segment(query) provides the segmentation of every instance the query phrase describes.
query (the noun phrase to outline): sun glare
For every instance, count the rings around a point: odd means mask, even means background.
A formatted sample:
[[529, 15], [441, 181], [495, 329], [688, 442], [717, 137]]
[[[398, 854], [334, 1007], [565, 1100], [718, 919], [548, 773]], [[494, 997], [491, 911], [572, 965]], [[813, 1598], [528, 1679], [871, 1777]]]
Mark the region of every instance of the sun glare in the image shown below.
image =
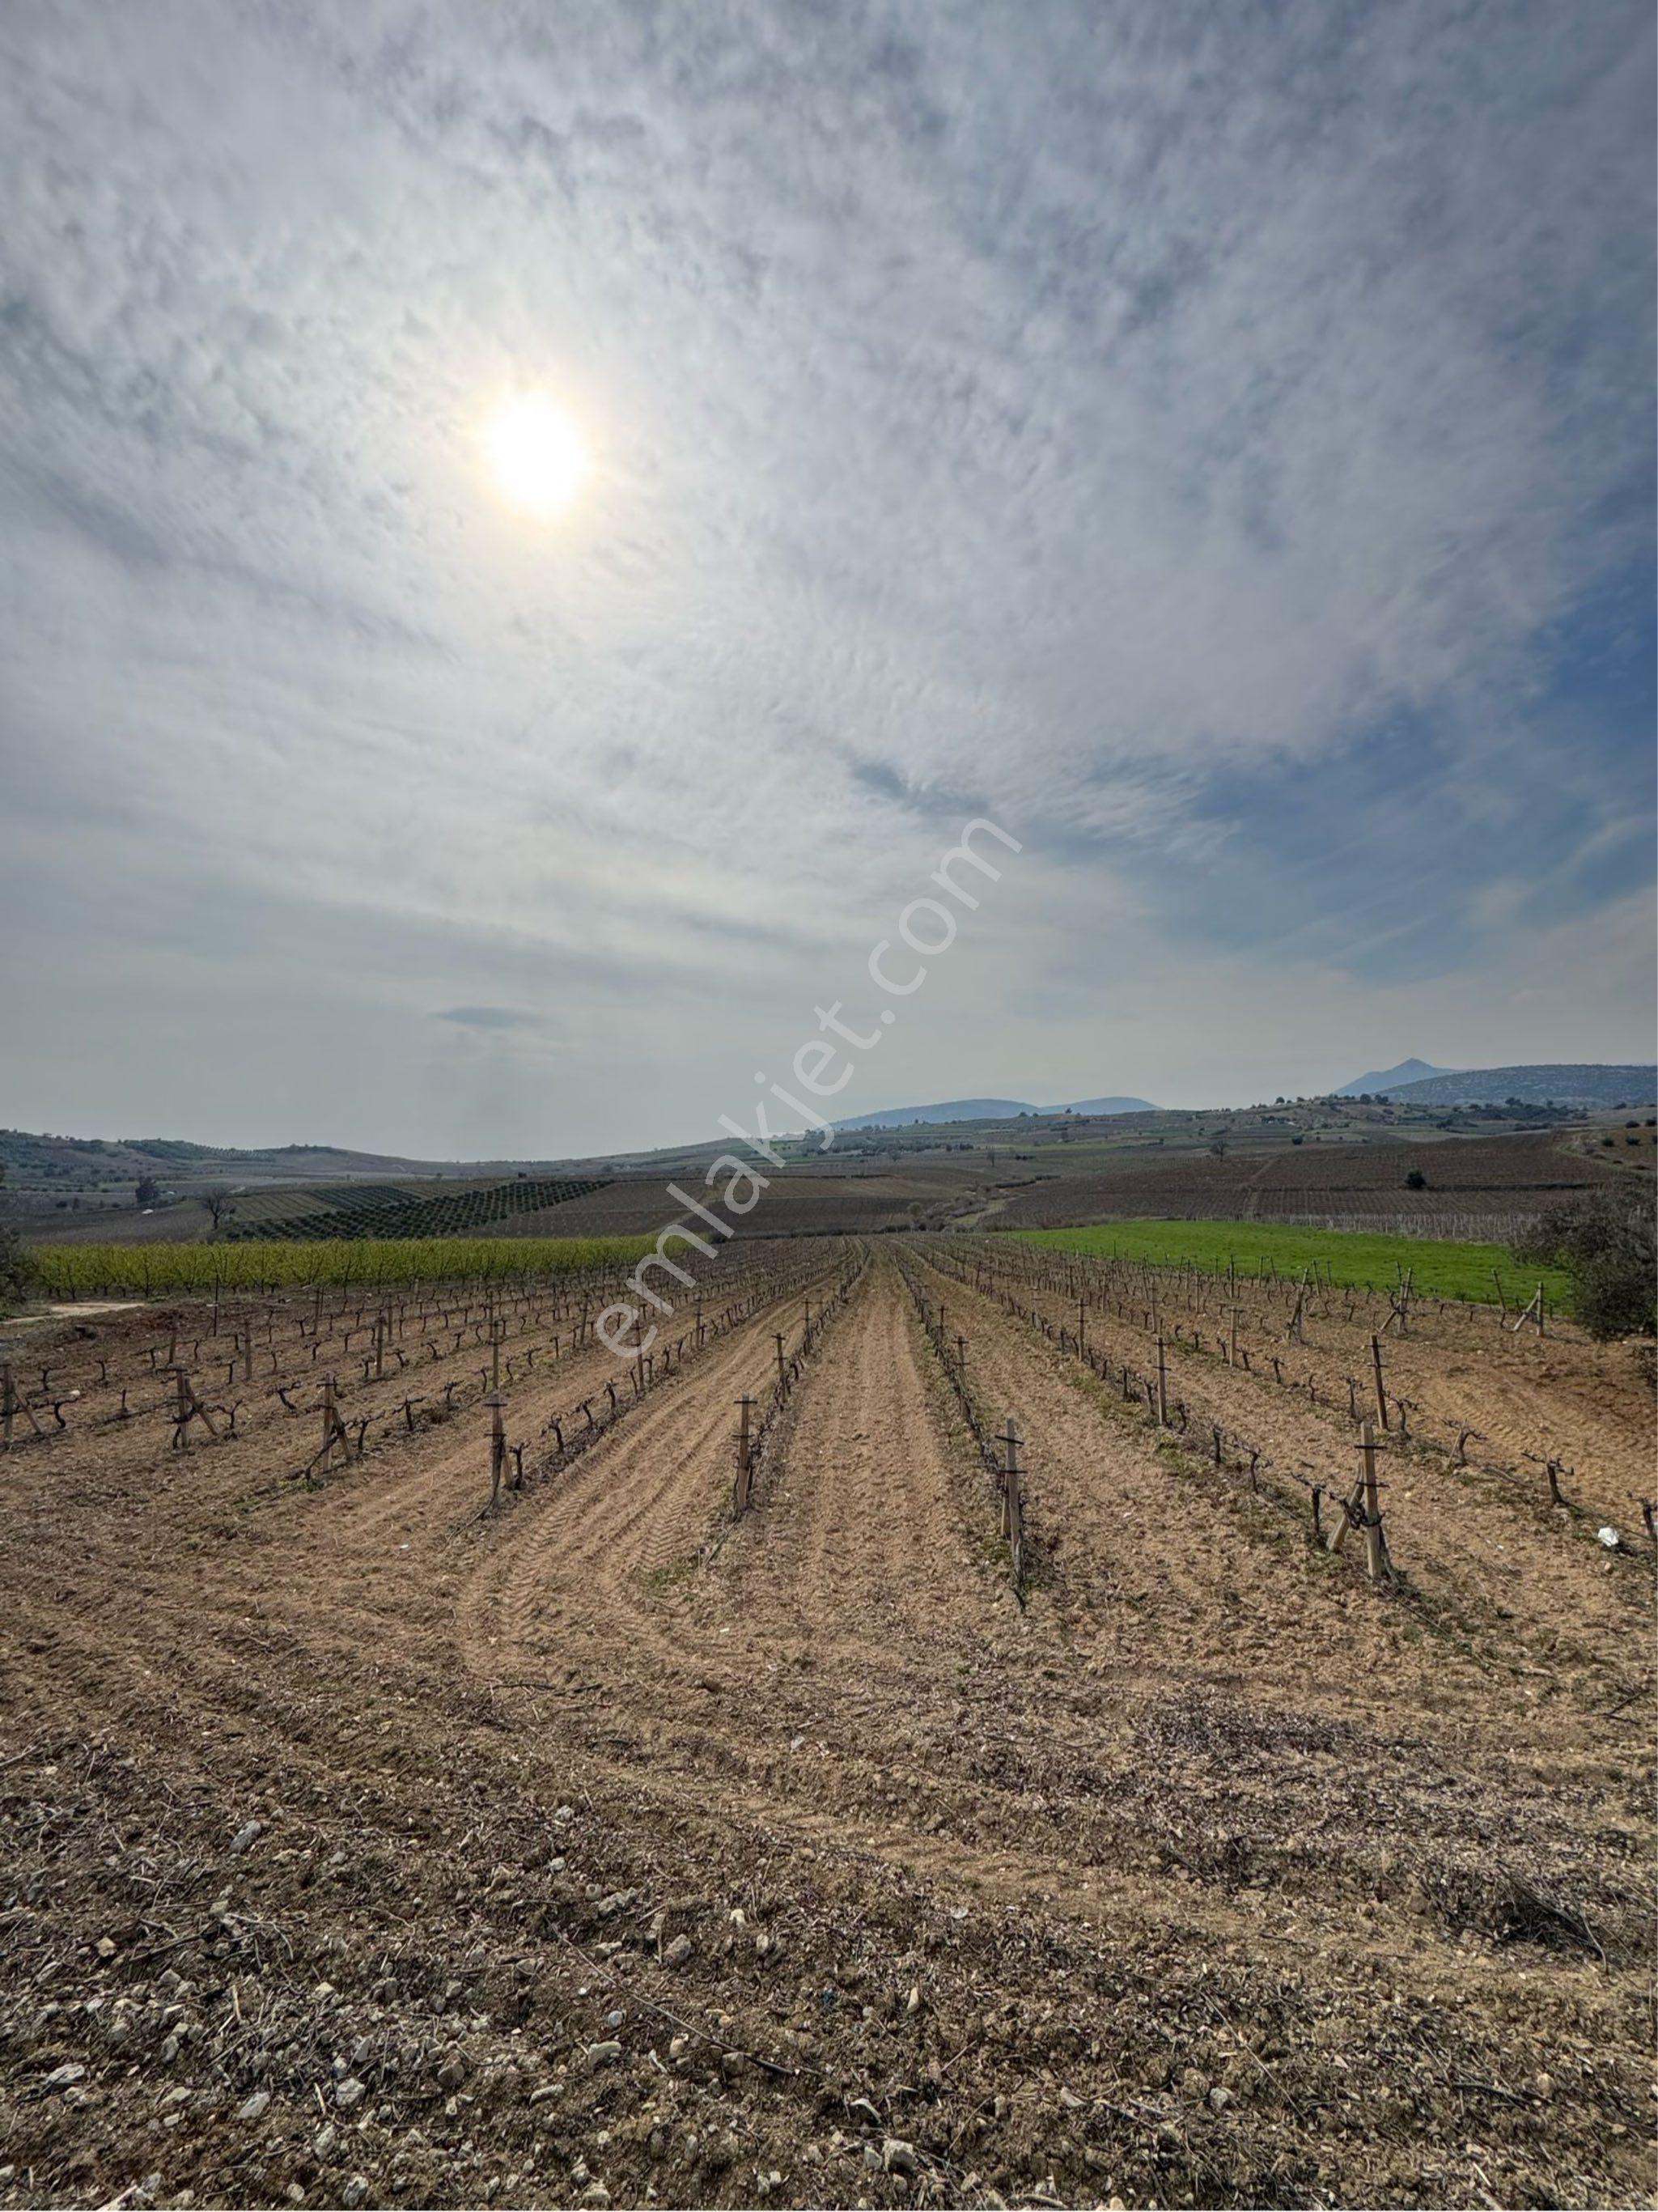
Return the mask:
[[530, 393], [514, 398], [500, 408], [485, 433], [485, 444], [500, 490], [511, 504], [530, 515], [550, 516], [568, 504], [587, 471], [587, 457], [581, 436], [570, 416], [544, 393]]

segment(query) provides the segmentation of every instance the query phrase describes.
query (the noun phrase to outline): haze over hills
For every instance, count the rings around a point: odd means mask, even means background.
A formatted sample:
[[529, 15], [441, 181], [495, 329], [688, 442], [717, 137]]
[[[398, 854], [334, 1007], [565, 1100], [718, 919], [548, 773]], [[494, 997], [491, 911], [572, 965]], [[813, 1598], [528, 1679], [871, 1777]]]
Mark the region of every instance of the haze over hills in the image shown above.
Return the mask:
[[1008, 1119], [1037, 1110], [1026, 1102], [993, 1098], [967, 1098], [920, 1106], [896, 1107], [835, 1122], [835, 1128], [847, 1130], [907, 1127], [916, 1124]]
[[1387, 1087], [1391, 1100], [1411, 1104], [1503, 1104], [1514, 1098], [1527, 1103], [1601, 1108], [1652, 1103], [1658, 1095], [1658, 1065], [1637, 1063], [1545, 1063], [1457, 1072], [1442, 1072], [1428, 1079]]
[[1113, 1115], [1142, 1112], [1155, 1112], [1160, 1110], [1151, 1102], [1128, 1096], [1112, 1096], [1072, 1103], [1065, 1106], [1043, 1109], [1044, 1113], [1069, 1112], [1079, 1115]]
[[[48, 1208], [67, 1192], [113, 1194], [147, 1181], [178, 1194], [280, 1183], [316, 1185], [428, 1178], [468, 1179], [562, 1173], [610, 1175], [667, 1170], [716, 1150], [723, 1140], [689, 1136], [680, 1146], [620, 1154], [437, 1161], [380, 1154], [350, 1147], [298, 1144], [254, 1148], [219, 1146], [167, 1137], [104, 1140], [0, 1129], [0, 1179], [9, 1210]], [[1346, 1100], [1367, 1094], [1418, 1109], [1462, 1105], [1501, 1106], [1508, 1103], [1605, 1110], [1658, 1098], [1658, 1068], [1652, 1063], [1538, 1063], [1406, 1076], [1432, 1064], [1409, 1059], [1394, 1067], [1357, 1077], [1327, 1097]], [[969, 1097], [887, 1109], [835, 1123], [841, 1134], [1077, 1115], [1094, 1118], [1159, 1113], [1153, 1103], [1129, 1095], [1106, 1095], [1051, 1106], [1002, 1097]]]
[[1384, 1095], [1393, 1101], [1418, 1104], [1503, 1104], [1514, 1098], [1526, 1103], [1604, 1108], [1651, 1101], [1655, 1094], [1655, 1068], [1646, 1063], [1532, 1063], [1463, 1070], [1447, 1069], [1412, 1058], [1386, 1070], [1374, 1071], [1352, 1079], [1328, 1096], [1346, 1098]]
[[970, 1098], [891, 1109], [836, 1122], [835, 1127], [849, 1131], [964, 1121], [1008, 1120], [1022, 1115], [1070, 1113], [1106, 1115], [1158, 1110], [1149, 1102], [1131, 1097], [1112, 1097], [1052, 1106], [1038, 1106], [1029, 1102], [992, 1098]]
[[0, 1169], [12, 1191], [58, 1182], [118, 1185], [149, 1177], [165, 1185], [280, 1182], [313, 1182], [392, 1176], [438, 1176], [459, 1173], [548, 1167], [553, 1163], [536, 1161], [434, 1161], [375, 1153], [349, 1147], [301, 1144], [256, 1148], [222, 1147], [174, 1138], [87, 1139], [0, 1128]]
[[1410, 1058], [1388, 1069], [1371, 1072], [1356, 1078], [1341, 1086], [1331, 1095], [1339, 1097], [1357, 1097], [1368, 1093], [1373, 1096], [1379, 1091], [1392, 1091], [1394, 1086], [1455, 1073], [1459, 1072], [1439, 1066], [1418, 1058]]

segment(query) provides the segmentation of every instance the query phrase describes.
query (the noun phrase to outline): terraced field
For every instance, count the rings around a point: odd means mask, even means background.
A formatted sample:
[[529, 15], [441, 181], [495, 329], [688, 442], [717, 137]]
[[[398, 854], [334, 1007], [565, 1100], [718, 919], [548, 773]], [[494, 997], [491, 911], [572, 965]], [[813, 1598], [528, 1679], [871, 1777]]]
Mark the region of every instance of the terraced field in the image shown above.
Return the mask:
[[[295, 1297], [219, 1316], [257, 1355], [234, 1435], [173, 1448], [164, 1388], [167, 1344], [216, 1401], [203, 1309], [142, 1310], [26, 1333], [9, 1354], [40, 1417], [9, 1455], [1, 1557], [8, 1978], [0, 2019], [5, 2202], [398, 2204], [1617, 2203], [1650, 2194], [1651, 1547], [1631, 1497], [1651, 1464], [1650, 1395], [1632, 1355], [1420, 1303], [1387, 1373], [1425, 1431], [1464, 1419], [1486, 1432], [1476, 1462], [1564, 1452], [1567, 1503], [1403, 1443], [1384, 1466], [1389, 1578], [1313, 1540], [1302, 1492], [1280, 1507], [1272, 1471], [1306, 1464], [1345, 1491], [1355, 1437], [1339, 1388], [1376, 1317], [1333, 1297], [1305, 1310], [1292, 1340], [1266, 1286], [1217, 1356], [1217, 1316], [1158, 1294], [1181, 1425], [1119, 1387], [1149, 1342], [1126, 1282], [1075, 1309], [1067, 1282], [1018, 1279], [1016, 1240], [922, 1237], [734, 1246], [634, 1374], [593, 1341], [573, 1285], [513, 1307], [502, 1419], [524, 1473], [489, 1511], [489, 1291], [445, 1322], [423, 1303], [392, 1340], [418, 1381], [376, 1375], [373, 1312]], [[1016, 1584], [993, 1480], [962, 1419], [963, 1395], [1023, 1435], [1026, 1572]], [[368, 1440], [301, 1480], [327, 1369]], [[751, 1510], [732, 1517], [738, 1402], [774, 1399]], [[1249, 1435], [1266, 1452], [1254, 1487], [1232, 1439]]]

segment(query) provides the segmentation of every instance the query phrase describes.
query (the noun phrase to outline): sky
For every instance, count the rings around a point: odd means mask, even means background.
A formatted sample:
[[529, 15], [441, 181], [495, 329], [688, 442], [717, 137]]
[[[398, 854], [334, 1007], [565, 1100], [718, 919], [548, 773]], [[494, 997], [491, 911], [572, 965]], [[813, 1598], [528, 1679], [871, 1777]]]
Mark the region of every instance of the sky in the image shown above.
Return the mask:
[[[849, 1024], [895, 1012], [835, 1102], [844, 1114], [960, 1095], [1227, 1103], [1321, 1090], [1412, 1054], [1451, 1066], [1654, 1056], [1654, 21], [1648, 1], [942, 4], [340, 0], [10, 0], [0, 35], [0, 1124], [70, 1133], [342, 1143], [426, 1158], [557, 1157], [715, 1136], [839, 1002]], [[884, 1001], [865, 963], [975, 817], [1018, 841], [914, 993]], [[587, 465], [562, 508], [527, 513], [491, 466], [490, 431], [525, 396], [575, 428]]]

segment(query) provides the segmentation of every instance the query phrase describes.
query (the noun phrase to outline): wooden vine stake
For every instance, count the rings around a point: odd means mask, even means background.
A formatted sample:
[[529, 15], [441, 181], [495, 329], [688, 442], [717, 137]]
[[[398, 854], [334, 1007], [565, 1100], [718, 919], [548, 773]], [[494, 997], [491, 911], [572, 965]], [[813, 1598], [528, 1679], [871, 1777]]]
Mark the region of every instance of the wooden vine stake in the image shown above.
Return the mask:
[[1540, 1280], [1533, 1295], [1512, 1324], [1512, 1333], [1518, 1334], [1528, 1321], [1534, 1322], [1540, 1336], [1546, 1334], [1546, 1293], [1545, 1285]]
[[491, 1487], [489, 1506], [492, 1511], [496, 1508], [504, 1476], [507, 1453], [504, 1422], [505, 1396], [498, 1389], [491, 1391], [484, 1401], [492, 1410], [490, 1455]]
[[189, 1425], [194, 1419], [200, 1419], [210, 1435], [216, 1439], [218, 1432], [209, 1411], [197, 1398], [184, 1366], [174, 1366], [176, 1393], [173, 1449], [182, 1449], [187, 1448]]
[[[1335, 1514], [1333, 1525], [1324, 1540], [1327, 1551], [1339, 1554], [1343, 1552], [1348, 1536], [1353, 1528], [1363, 1525], [1365, 1516], [1365, 1472], [1362, 1464], [1359, 1473]], [[1368, 1419], [1362, 1425], [1362, 1436], [1373, 1443], [1375, 1431]]]
[[1014, 1421], [1010, 1416], [1001, 1437], [1005, 1457], [1001, 1477], [1002, 1505], [1001, 1534], [1009, 1544], [1012, 1574], [1016, 1589], [1023, 1586], [1024, 1517], [1022, 1470], [1019, 1464], [1020, 1437]]
[[319, 1450], [312, 1463], [312, 1469], [326, 1470], [331, 1462], [335, 1446], [338, 1446], [343, 1458], [349, 1457], [349, 1443], [344, 1424], [337, 1408], [335, 1376], [331, 1372], [325, 1375], [322, 1406], [322, 1437]]
[[1367, 1571], [1372, 1580], [1388, 1579], [1392, 1571], [1381, 1513], [1376, 1466], [1377, 1444], [1373, 1424], [1367, 1419], [1361, 1425], [1360, 1472], [1337, 1522], [1326, 1540], [1328, 1551], [1340, 1553], [1351, 1529], [1357, 1528], [1363, 1530]]
[[1361, 1447], [1363, 1521], [1367, 1571], [1372, 1581], [1382, 1579], [1391, 1571], [1380, 1510], [1375, 1431], [1368, 1421], [1363, 1425]]
[[752, 1452], [750, 1418], [755, 1401], [746, 1394], [738, 1400], [739, 1424], [738, 1434], [738, 1463], [734, 1490], [734, 1514], [738, 1518], [747, 1510], [750, 1500]]
[[1409, 1309], [1412, 1293], [1413, 1269], [1402, 1271], [1396, 1285], [1387, 1292], [1390, 1309], [1388, 1319], [1382, 1325], [1382, 1334], [1396, 1322], [1401, 1339], [1408, 1335]]

